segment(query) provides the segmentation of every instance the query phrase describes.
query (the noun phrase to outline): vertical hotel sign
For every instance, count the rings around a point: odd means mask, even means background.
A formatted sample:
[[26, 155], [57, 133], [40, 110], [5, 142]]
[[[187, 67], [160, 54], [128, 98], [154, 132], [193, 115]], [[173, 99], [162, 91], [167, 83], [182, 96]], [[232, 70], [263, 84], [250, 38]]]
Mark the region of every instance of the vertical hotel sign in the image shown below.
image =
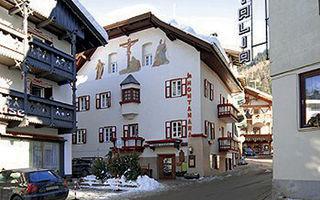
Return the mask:
[[[241, 35], [241, 47], [243, 50], [239, 55], [239, 60], [240, 64], [251, 61], [251, 53], [249, 48], [248, 50], [248, 35], [251, 33], [252, 29], [252, 17], [251, 19], [252, 13], [252, 6], [251, 1], [253, 0], [241, 0], [241, 7], [238, 12], [239, 32], [240, 37]], [[252, 40], [252, 33], [251, 35], [251, 42]]]
[[187, 79], [186, 77], [187, 85], [186, 83], [187, 87], [187, 128], [188, 136], [190, 137], [192, 133], [192, 117], [191, 100], [192, 102], [191, 97], [192, 99], [191, 91], [192, 91], [191, 87], [191, 83], [192, 75], [189, 73], [187, 73]]

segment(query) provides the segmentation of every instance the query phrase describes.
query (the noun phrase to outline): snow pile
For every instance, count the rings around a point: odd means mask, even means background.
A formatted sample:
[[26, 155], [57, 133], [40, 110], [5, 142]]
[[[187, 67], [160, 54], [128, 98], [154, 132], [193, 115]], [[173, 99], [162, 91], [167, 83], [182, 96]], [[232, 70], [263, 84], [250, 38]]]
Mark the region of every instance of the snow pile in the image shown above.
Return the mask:
[[148, 191], [150, 191], [158, 189], [159, 188], [163, 186], [157, 181], [156, 180], [145, 175], [143, 176], [139, 176], [136, 181], [139, 187], [139, 190]]
[[96, 176], [92, 175], [88, 175], [90, 176], [87, 176], [83, 178], [84, 182], [82, 183], [85, 183], [91, 186], [95, 183], [99, 182], [98, 181], [96, 178]]

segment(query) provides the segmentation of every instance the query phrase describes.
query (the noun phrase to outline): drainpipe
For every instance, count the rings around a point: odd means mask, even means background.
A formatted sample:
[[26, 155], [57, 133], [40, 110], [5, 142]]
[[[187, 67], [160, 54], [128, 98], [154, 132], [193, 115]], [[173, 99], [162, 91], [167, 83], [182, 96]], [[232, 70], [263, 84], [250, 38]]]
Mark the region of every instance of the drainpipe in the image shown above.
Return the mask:
[[[72, 89], [72, 101], [74, 113], [73, 118], [73, 128], [72, 132], [75, 132], [76, 130], [76, 122], [77, 124], [76, 117], [76, 80], [77, 82], [76, 75], [76, 61], [74, 61], [73, 64], [73, 72]], [[72, 52], [71, 51], [73, 58], [76, 58], [76, 31], [73, 31], [71, 34]]]

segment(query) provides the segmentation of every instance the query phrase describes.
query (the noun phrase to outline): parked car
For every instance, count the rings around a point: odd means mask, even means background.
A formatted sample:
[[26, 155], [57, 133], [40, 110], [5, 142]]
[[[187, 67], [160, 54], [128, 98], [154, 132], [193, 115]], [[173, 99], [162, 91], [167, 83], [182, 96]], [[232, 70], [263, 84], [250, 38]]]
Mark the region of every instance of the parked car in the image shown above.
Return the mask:
[[89, 157], [85, 158], [77, 158], [72, 160], [72, 175], [75, 177], [85, 177], [91, 174], [92, 174], [92, 165], [94, 160], [99, 158], [92, 157]]
[[247, 156], [255, 156], [255, 153], [252, 149], [248, 148], [244, 148], [243, 151], [244, 155]]
[[43, 169], [29, 168], [24, 169], [20, 169], [4, 170], [0, 172], [0, 199], [3, 200], [65, 200], [67, 197], [69, 192], [67, 182], [54, 172], [49, 170]]

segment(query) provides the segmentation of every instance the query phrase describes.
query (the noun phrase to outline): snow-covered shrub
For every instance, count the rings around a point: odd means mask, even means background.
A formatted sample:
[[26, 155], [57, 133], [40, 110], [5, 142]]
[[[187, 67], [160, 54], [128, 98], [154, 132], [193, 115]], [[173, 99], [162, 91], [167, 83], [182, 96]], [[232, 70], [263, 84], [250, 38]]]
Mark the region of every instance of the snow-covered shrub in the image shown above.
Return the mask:
[[97, 177], [96, 178], [102, 182], [107, 178], [108, 178], [108, 174], [106, 162], [104, 159], [97, 159], [93, 161], [92, 172], [93, 175]]

